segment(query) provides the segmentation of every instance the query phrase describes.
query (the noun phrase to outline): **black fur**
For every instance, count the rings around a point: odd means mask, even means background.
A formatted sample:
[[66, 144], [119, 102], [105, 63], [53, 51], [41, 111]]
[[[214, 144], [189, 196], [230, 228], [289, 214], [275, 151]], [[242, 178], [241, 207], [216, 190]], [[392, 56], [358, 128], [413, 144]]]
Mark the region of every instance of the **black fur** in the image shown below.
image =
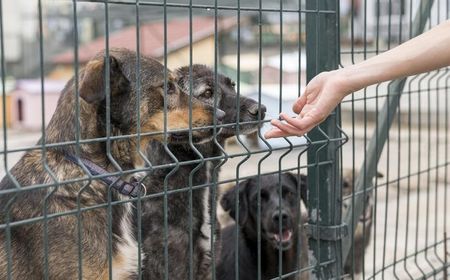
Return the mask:
[[[298, 229], [302, 224], [302, 219], [300, 211], [300, 194], [301, 182], [297, 182], [297, 175], [285, 173], [280, 175], [261, 175], [260, 180], [260, 197], [261, 206], [260, 210], [261, 250], [261, 279], [271, 279], [279, 276], [280, 264], [282, 269], [282, 274], [287, 274], [307, 266], [308, 262], [307, 251], [307, 240], [305, 234]], [[217, 268], [217, 280], [229, 280], [236, 279], [235, 261], [236, 251], [236, 242], [240, 248], [238, 254], [239, 280], [251, 280], [256, 279], [258, 272], [258, 227], [257, 223], [258, 205], [258, 186], [259, 178], [255, 176], [241, 183], [224, 194], [221, 203], [225, 211], [229, 211], [230, 216], [239, 223], [226, 227], [222, 232], [222, 244], [226, 244], [222, 249]], [[307, 273], [303, 273], [283, 279], [309, 279]], [[282, 266], [279, 262], [279, 255], [280, 251], [282, 255]], [[281, 184], [281, 205], [280, 202], [280, 187], [279, 180]], [[236, 209], [236, 201], [239, 201], [239, 208]], [[301, 179], [307, 178], [301, 174]], [[236, 230], [239, 234], [236, 239]], [[240, 215], [236, 215], [237, 209]]]

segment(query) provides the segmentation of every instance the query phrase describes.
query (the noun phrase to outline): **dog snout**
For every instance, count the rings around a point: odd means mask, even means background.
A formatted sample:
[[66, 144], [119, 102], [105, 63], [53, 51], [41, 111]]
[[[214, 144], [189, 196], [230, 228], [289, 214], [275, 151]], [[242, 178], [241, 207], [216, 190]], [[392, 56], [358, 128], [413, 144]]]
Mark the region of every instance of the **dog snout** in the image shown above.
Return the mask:
[[263, 119], [265, 118], [265, 114], [267, 110], [266, 106], [262, 105], [264, 104], [258, 105], [260, 104], [256, 103], [248, 107], [247, 110], [251, 115], [258, 116], [260, 113], [261, 119]]
[[226, 114], [225, 112], [219, 109], [216, 109], [216, 113], [215, 114], [216, 118], [219, 123], [222, 123]]
[[282, 210], [283, 211], [275, 211], [272, 216], [272, 219], [275, 224], [279, 224], [280, 220], [281, 220], [282, 225], [285, 226], [287, 225], [289, 217], [288, 213], [286, 211]]

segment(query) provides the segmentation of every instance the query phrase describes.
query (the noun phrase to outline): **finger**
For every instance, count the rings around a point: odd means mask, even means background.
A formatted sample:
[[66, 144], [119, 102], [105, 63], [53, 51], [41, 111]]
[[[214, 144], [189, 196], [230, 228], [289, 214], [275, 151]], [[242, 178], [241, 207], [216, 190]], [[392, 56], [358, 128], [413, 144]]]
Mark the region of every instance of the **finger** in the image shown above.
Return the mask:
[[271, 122], [273, 126], [277, 127], [280, 130], [286, 133], [286, 135], [291, 136], [300, 136], [304, 134], [304, 131], [300, 130], [297, 128], [291, 125], [283, 123], [277, 120], [275, 120]]
[[305, 105], [307, 101], [306, 94], [304, 93], [297, 99], [293, 105], [293, 111], [297, 114], [299, 114]]
[[316, 110], [314, 107], [310, 112], [306, 113], [304, 117], [300, 118], [292, 118], [288, 116], [288, 115], [284, 113], [280, 113], [280, 117], [292, 126], [298, 129], [298, 130], [307, 131], [311, 130], [314, 126], [318, 125], [319, 123], [323, 121], [324, 120], [320, 118], [319, 114], [315, 114]]
[[287, 133], [275, 127], [274, 126], [271, 130], [267, 131], [264, 135], [265, 139], [277, 138], [282, 137], [286, 137], [288, 136]]
[[285, 122], [299, 130], [303, 130], [307, 128], [308, 127], [305, 127], [303, 122], [303, 118], [295, 118], [291, 117], [285, 113], [280, 113], [280, 117], [281, 119], [287, 121]]

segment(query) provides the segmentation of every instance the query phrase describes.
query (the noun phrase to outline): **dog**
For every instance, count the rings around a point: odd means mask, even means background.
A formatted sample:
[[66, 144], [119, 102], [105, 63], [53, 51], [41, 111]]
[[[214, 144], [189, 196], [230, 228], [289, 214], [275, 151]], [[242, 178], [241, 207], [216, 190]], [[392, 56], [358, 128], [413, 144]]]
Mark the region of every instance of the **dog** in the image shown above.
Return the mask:
[[[181, 142], [189, 140], [189, 132], [178, 131], [189, 127], [187, 113], [189, 109], [188, 95], [177, 86], [175, 76], [167, 69], [167, 82], [164, 81], [164, 67], [157, 61], [144, 56], [140, 56], [140, 94], [138, 99], [137, 79], [138, 73], [136, 68], [138, 57], [135, 52], [124, 49], [111, 49], [107, 57], [104, 51], [98, 54], [80, 71], [78, 85], [72, 77], [63, 90], [55, 112], [45, 130], [45, 135], [38, 144], [49, 145], [45, 151], [38, 149], [28, 151], [10, 171], [0, 184], [0, 278], [25, 279], [66, 279], [109, 279], [110, 274], [115, 279], [130, 279], [138, 273], [138, 260], [140, 252], [133, 233], [131, 203], [109, 204], [126, 199], [129, 175], [115, 178], [124, 185], [119, 189], [121, 193], [109, 189], [107, 184], [97, 179], [88, 179], [80, 161], [84, 161], [86, 165], [109, 173], [117, 171], [117, 165], [124, 170], [141, 169], [146, 167], [144, 157], [151, 140], [163, 141], [163, 134], [142, 136], [138, 142], [137, 137], [122, 137], [135, 134], [139, 125], [142, 133], [162, 131], [165, 117], [168, 130], [178, 130], [167, 135], [167, 142]], [[214, 122], [215, 111], [210, 105], [193, 100], [192, 109], [192, 126], [197, 127], [211, 126]], [[212, 137], [212, 131], [207, 129], [193, 131], [192, 139], [199, 142]], [[80, 140], [97, 139], [98, 141], [75, 143], [78, 128]], [[113, 139], [106, 141], [107, 131]], [[74, 182], [69, 181], [80, 178], [85, 180]], [[137, 109], [140, 113], [140, 123], [137, 118]], [[107, 90], [109, 94], [109, 104], [107, 108]], [[109, 75], [109, 84], [104, 79]], [[79, 100], [79, 111], [75, 110]], [[78, 100], [76, 90], [80, 93]]]
[[[304, 232], [299, 229], [306, 220], [302, 214], [301, 207], [302, 200], [301, 187], [306, 179], [302, 174], [299, 182], [296, 174], [287, 172], [280, 175], [276, 174], [256, 176], [242, 182], [234, 188], [229, 190], [222, 196], [221, 203], [223, 209], [229, 213], [236, 223], [223, 229], [221, 242], [228, 245], [223, 246], [217, 267], [217, 279], [221, 280], [242, 279], [255, 279], [258, 274], [258, 195], [258, 185], [260, 181], [260, 219], [261, 241], [260, 245], [261, 259], [261, 279], [272, 279], [279, 276], [280, 266], [282, 275], [293, 274], [282, 279], [309, 279], [307, 272], [296, 273], [294, 272], [308, 266], [308, 253], [307, 238]], [[236, 274], [235, 266], [236, 262], [236, 243], [239, 249], [238, 256], [239, 278], [235, 278]], [[282, 264], [278, 262], [280, 252], [282, 256]], [[235, 204], [239, 200], [239, 207]]]
[[[348, 275], [356, 275], [361, 273], [363, 269], [363, 257], [369, 244], [371, 237], [371, 233], [373, 213], [373, 190], [367, 190], [366, 195], [365, 208], [361, 215], [357, 218], [358, 220], [353, 238], [353, 245], [351, 247], [344, 265], [344, 273]], [[342, 211], [344, 217], [348, 210], [352, 202], [351, 198], [353, 191], [353, 170], [345, 170], [343, 174], [343, 192], [342, 190], [343, 197], [347, 197], [343, 201], [343, 206]], [[380, 178], [384, 177], [383, 173], [377, 172], [376, 177]], [[357, 195], [356, 194], [355, 199], [359, 199], [362, 197]], [[355, 171], [355, 175], [360, 172]]]
[[[363, 268], [363, 257], [369, 244], [371, 236], [372, 220], [373, 204], [372, 199], [373, 193], [370, 189], [366, 194], [365, 208], [362, 214], [358, 218], [353, 238], [353, 243], [348, 255], [344, 263], [344, 275], [356, 275], [361, 273]], [[344, 198], [342, 204], [342, 216], [345, 216], [352, 202], [351, 198], [353, 191], [353, 173], [358, 174], [358, 170], [354, 171], [351, 169], [347, 169], [343, 171], [342, 186], [342, 195]], [[308, 200], [306, 196], [307, 190], [307, 175], [301, 175], [303, 179], [301, 186], [303, 194], [302, 197], [306, 207], [308, 207]], [[382, 178], [384, 174], [377, 172], [377, 177]], [[354, 199], [360, 199], [360, 196], [356, 195]]]
[[[258, 121], [265, 118], [265, 107], [254, 100], [237, 95], [234, 82], [229, 78], [218, 73], [216, 84], [214, 70], [204, 65], [192, 65], [191, 72], [188, 66], [179, 68], [175, 72], [178, 78], [178, 83], [181, 88], [203, 103], [213, 105], [215, 100], [218, 108], [226, 112], [222, 121], [223, 127], [217, 128], [215, 141], [193, 145], [187, 144], [170, 144], [166, 147], [154, 141], [149, 149], [153, 151], [150, 160], [154, 166], [166, 164], [174, 164], [176, 158], [179, 164], [175, 167], [155, 169], [153, 173], [144, 181], [150, 193], [159, 193], [163, 191], [165, 185], [167, 190], [172, 191], [185, 188], [183, 191], [167, 194], [167, 209], [164, 208], [164, 200], [162, 196], [145, 201], [142, 207], [142, 224], [143, 248], [146, 258], [143, 273], [143, 279], [162, 279], [166, 276], [170, 279], [209, 279], [212, 275], [213, 258], [218, 258], [220, 251], [220, 227], [215, 216], [215, 210], [218, 193], [214, 184], [217, 180], [217, 176], [220, 169], [222, 150], [226, 139], [239, 133], [246, 134], [257, 130], [260, 126]], [[202, 159], [206, 161], [202, 163], [197, 162], [185, 164], [182, 163]], [[167, 243], [168, 258], [164, 258], [165, 243]], [[164, 211], [167, 211], [167, 220], [164, 222]], [[235, 108], [238, 100], [241, 107]], [[165, 222], [167, 226], [167, 231], [163, 230]], [[245, 123], [237, 126], [238, 121]], [[239, 110], [239, 119], [237, 119], [237, 110]]]

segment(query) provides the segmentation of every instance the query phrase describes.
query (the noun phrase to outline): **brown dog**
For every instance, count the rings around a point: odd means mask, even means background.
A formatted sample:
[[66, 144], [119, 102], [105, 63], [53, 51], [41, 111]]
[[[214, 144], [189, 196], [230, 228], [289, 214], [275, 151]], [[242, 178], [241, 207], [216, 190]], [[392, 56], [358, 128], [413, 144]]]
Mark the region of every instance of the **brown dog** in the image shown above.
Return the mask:
[[[163, 130], [165, 118], [168, 130], [189, 128], [189, 96], [179, 89], [171, 72], [167, 72], [166, 102], [164, 102], [164, 66], [148, 57], [140, 57], [140, 81], [138, 85], [136, 67], [138, 58], [135, 52], [123, 49], [109, 50], [109, 64], [104, 53], [97, 54], [79, 73], [79, 110], [77, 110], [76, 86], [74, 80], [69, 81], [62, 93], [55, 112], [39, 144], [45, 143], [48, 148], [28, 151], [0, 183], [0, 279], [42, 279], [46, 276], [51, 279], [107, 279], [111, 273], [114, 279], [128, 279], [137, 273], [140, 250], [132, 233], [131, 210], [130, 203], [119, 202], [127, 197], [109, 188], [107, 184], [98, 179], [88, 180], [85, 172], [81, 166], [68, 158], [82, 158], [105, 171], [112, 172], [144, 168], [148, 142], [152, 139], [162, 140], [164, 136], [149, 133]], [[192, 105], [192, 127], [210, 126], [213, 122], [214, 111], [211, 106], [195, 101]], [[166, 138], [167, 142], [182, 142], [188, 140], [188, 132], [169, 132]], [[210, 129], [199, 129], [192, 132], [193, 141], [203, 141], [213, 136]], [[148, 133], [138, 139], [135, 134], [139, 125], [141, 133]], [[77, 138], [77, 122], [81, 144], [75, 145]], [[105, 91], [105, 78], [109, 75], [110, 83]], [[126, 182], [127, 177], [121, 176], [121, 183]], [[223, 116], [223, 112], [217, 111], [217, 115]], [[113, 139], [104, 138], [109, 135]]]

